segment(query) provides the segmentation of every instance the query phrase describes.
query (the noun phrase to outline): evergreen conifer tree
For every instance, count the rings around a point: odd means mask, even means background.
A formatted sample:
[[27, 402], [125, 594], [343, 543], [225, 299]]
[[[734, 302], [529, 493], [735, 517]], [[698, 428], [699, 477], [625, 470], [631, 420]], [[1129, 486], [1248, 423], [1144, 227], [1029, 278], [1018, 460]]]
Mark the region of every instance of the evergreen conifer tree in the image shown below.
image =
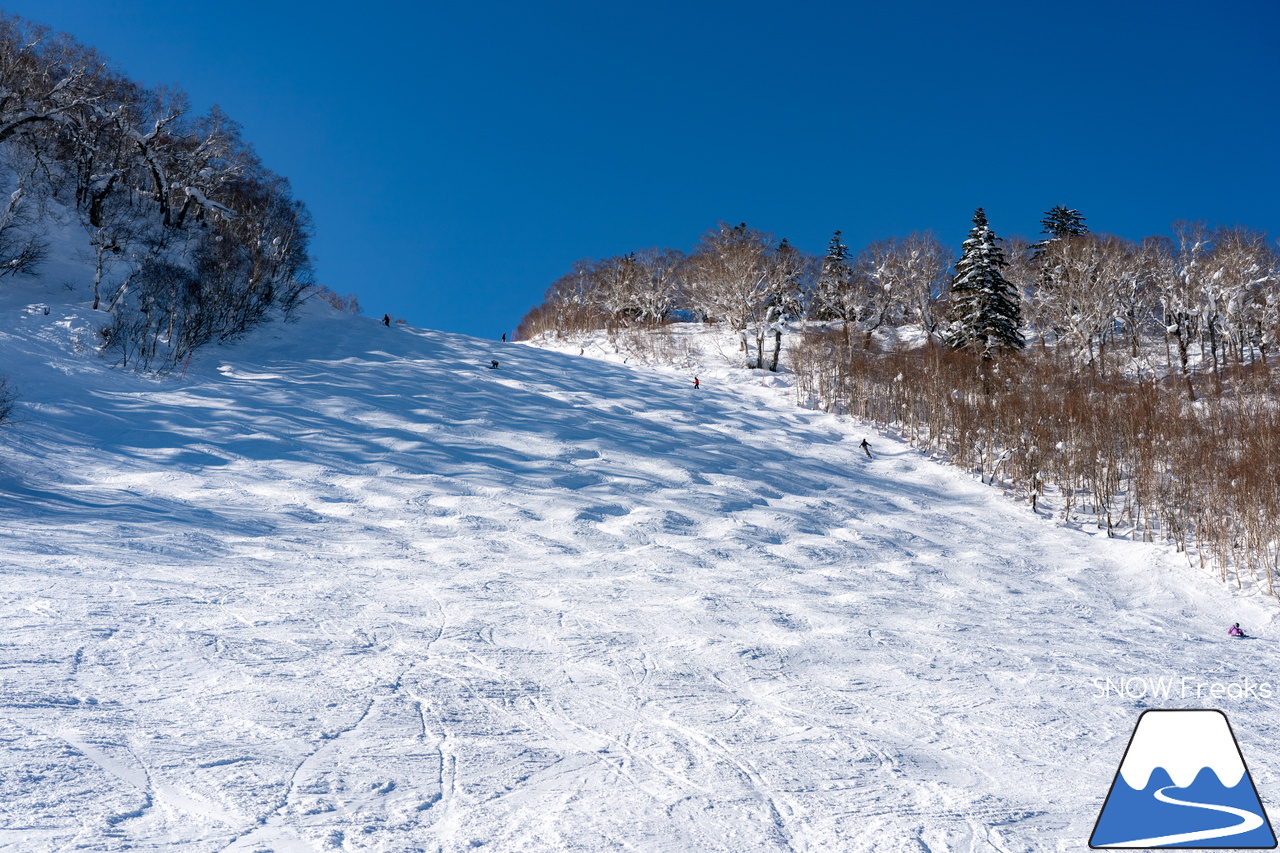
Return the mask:
[[963, 245], [962, 256], [957, 263], [952, 285], [951, 305], [945, 341], [955, 348], [974, 348], [989, 358], [995, 349], [1020, 349], [1026, 345], [1020, 329], [1021, 313], [1017, 293], [1001, 272], [1007, 264], [998, 238], [989, 226], [983, 209], [979, 207], [974, 216], [974, 225]]
[[1076, 209], [1069, 209], [1063, 206], [1055, 206], [1047, 212], [1041, 222], [1042, 228], [1042, 233], [1047, 234], [1051, 237], [1076, 236], [1088, 233], [1088, 228], [1084, 224], [1084, 218]]
[[783, 238], [770, 255], [768, 275], [768, 306], [764, 324], [760, 328], [757, 336], [758, 368], [765, 368], [764, 337], [771, 332], [774, 338], [773, 352], [768, 369], [777, 373], [784, 327], [789, 322], [799, 318], [804, 314], [802, 277], [808, 263], [804, 254]]
[[1063, 238], [1083, 235], [1090, 232], [1084, 222], [1084, 218], [1077, 210], [1058, 205], [1048, 210], [1041, 222], [1042, 233], [1048, 237], [1033, 246], [1032, 261], [1039, 262], [1053, 241]]
[[769, 322], [784, 322], [798, 319], [804, 315], [803, 301], [804, 297], [801, 279], [806, 262], [801, 252], [783, 238], [771, 255], [770, 271], [768, 289]]
[[819, 320], [830, 320], [839, 319], [847, 322], [858, 318], [850, 315], [850, 304], [849, 291], [852, 286], [853, 275], [848, 259], [848, 247], [841, 242], [841, 231], [835, 231], [821, 265], [813, 304], [810, 309], [810, 317]]

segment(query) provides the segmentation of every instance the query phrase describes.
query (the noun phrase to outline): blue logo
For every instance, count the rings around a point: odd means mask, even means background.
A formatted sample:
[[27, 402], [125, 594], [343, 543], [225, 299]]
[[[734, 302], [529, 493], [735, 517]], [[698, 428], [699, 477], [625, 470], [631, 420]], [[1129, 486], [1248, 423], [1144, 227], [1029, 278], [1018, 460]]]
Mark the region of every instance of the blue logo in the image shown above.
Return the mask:
[[1089, 842], [1090, 848], [1129, 848], [1274, 849], [1278, 844], [1226, 716], [1217, 710], [1147, 710], [1140, 716]]

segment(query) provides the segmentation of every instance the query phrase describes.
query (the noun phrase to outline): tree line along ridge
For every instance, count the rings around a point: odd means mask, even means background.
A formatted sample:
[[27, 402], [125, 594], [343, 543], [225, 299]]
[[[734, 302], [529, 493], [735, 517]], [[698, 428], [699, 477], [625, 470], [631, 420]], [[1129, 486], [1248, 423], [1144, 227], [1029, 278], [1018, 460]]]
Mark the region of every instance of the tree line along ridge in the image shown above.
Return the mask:
[[1061, 206], [1046, 211], [1039, 239], [997, 237], [980, 208], [957, 259], [929, 232], [879, 240], [852, 254], [836, 231], [824, 256], [812, 256], [747, 225], [717, 225], [689, 251], [649, 249], [611, 258], [578, 261], [523, 319], [517, 335], [524, 339], [562, 338], [601, 330], [626, 343], [622, 332], [663, 336], [673, 321], [703, 322], [733, 334], [742, 368], [779, 371], [783, 348], [801, 405], [856, 416], [901, 435], [1043, 510], [1042, 497], [1052, 489], [1064, 520], [1088, 519], [1106, 534], [1172, 542], [1205, 569], [1241, 586], [1248, 580], [1274, 596], [1280, 593], [1280, 471], [1273, 454], [1280, 441], [1280, 409], [1275, 367], [1280, 330], [1280, 251], [1264, 231], [1179, 221], [1170, 233], [1135, 241], [1090, 231], [1079, 211]]

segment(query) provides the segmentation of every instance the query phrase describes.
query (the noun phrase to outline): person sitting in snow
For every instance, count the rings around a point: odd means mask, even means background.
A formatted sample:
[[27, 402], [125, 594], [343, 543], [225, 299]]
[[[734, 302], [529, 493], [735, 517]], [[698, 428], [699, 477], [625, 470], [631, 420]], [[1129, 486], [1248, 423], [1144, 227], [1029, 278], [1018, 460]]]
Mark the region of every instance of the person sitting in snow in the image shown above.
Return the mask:
[[1241, 630], [1238, 623], [1234, 623], [1228, 630], [1229, 635], [1236, 638], [1245, 638], [1246, 636], [1242, 629]]

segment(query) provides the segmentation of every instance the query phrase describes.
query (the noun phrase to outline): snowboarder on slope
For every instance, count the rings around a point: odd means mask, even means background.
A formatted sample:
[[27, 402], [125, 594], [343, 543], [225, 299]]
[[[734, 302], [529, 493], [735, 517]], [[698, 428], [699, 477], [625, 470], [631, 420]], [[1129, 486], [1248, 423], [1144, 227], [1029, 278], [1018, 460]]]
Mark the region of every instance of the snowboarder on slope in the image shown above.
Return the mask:
[[384, 326], [389, 327], [391, 323], [391, 319], [389, 314], [384, 314], [383, 322]]
[[1228, 634], [1235, 638], [1245, 638], [1246, 636], [1242, 629], [1241, 630], [1238, 623], [1234, 623], [1228, 630]]
[[489, 367], [489, 369], [497, 369], [499, 366], [499, 362], [496, 360], [491, 360]]
[[869, 459], [872, 458], [868, 441], [865, 438], [861, 441], [860, 446], [864, 451]]

